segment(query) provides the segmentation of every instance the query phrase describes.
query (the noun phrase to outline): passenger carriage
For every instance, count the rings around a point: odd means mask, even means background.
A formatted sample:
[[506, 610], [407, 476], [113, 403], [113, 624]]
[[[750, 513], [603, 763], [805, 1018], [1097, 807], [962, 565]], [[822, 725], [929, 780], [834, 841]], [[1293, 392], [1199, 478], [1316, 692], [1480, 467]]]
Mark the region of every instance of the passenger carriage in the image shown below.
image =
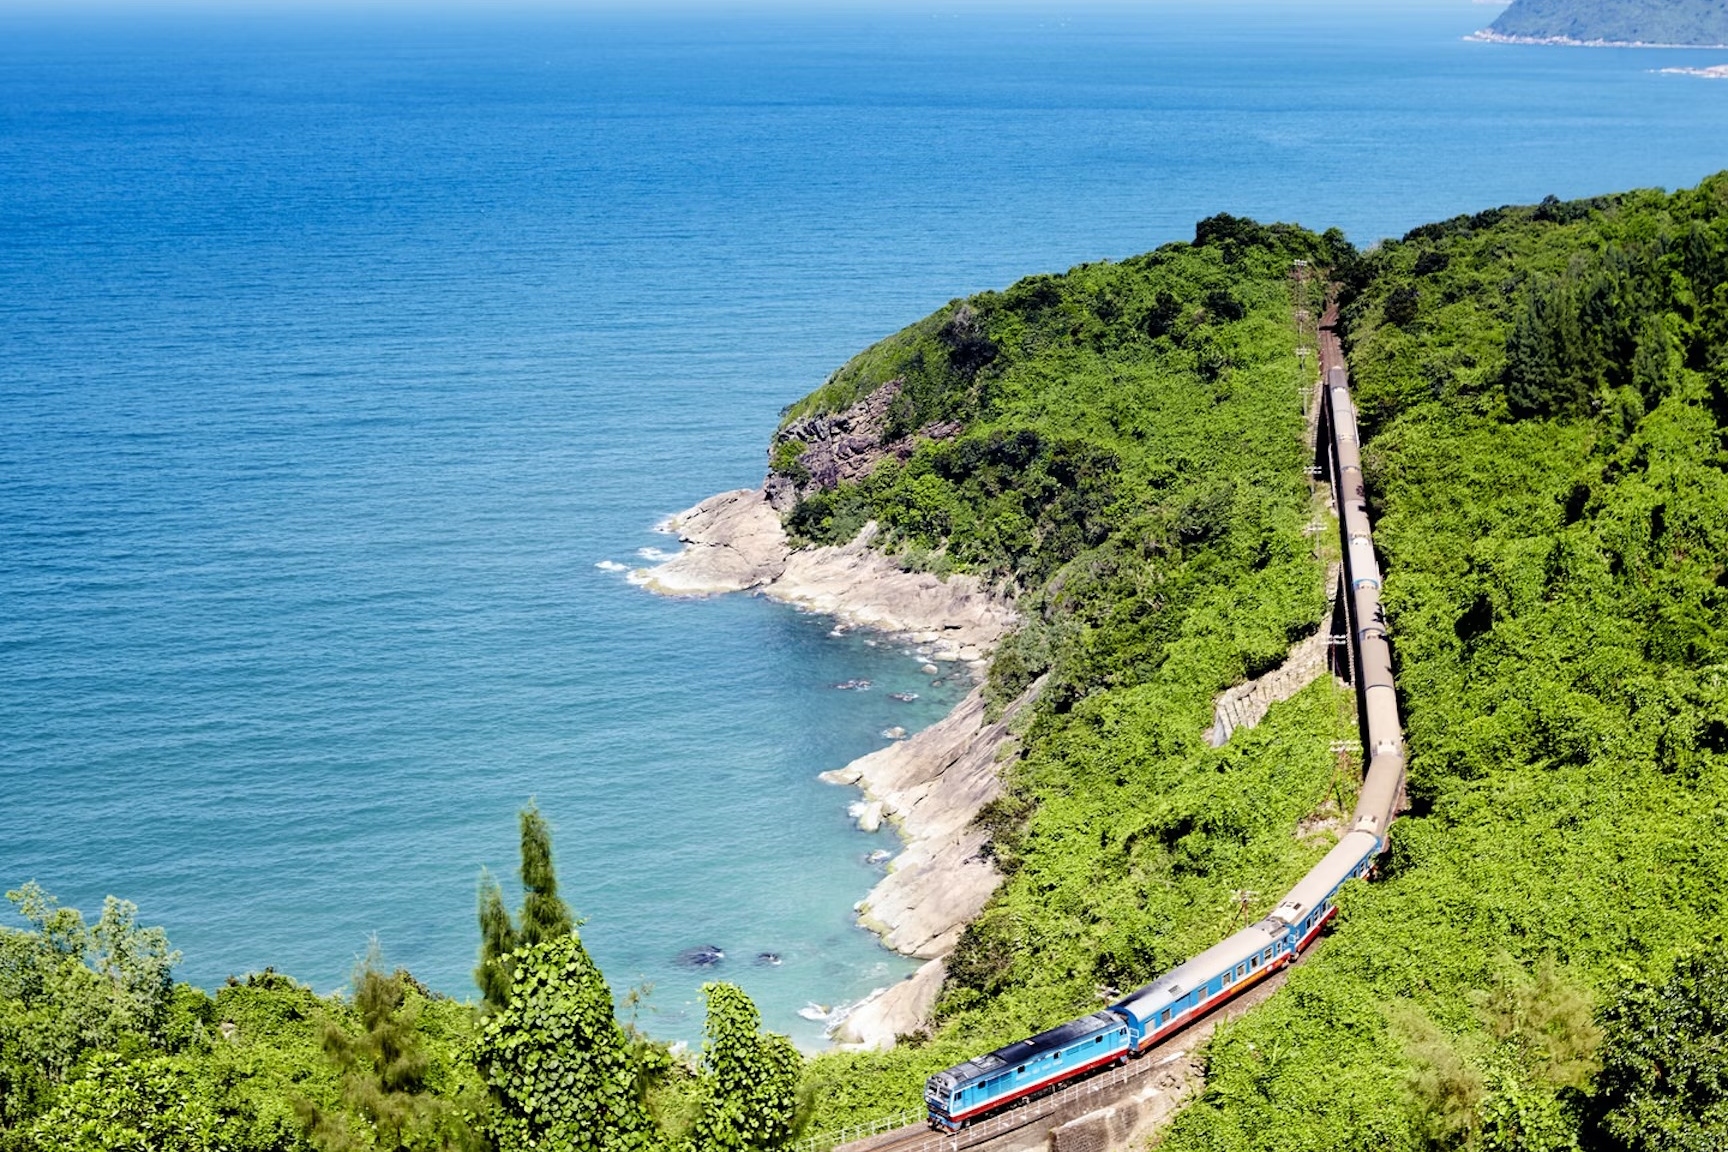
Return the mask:
[[1208, 949], [1111, 1007], [1119, 1015], [1129, 1024], [1137, 1055], [1219, 1004], [1243, 992], [1293, 958], [1285, 926], [1269, 918]]
[[1292, 951], [1300, 953], [1310, 945], [1321, 929], [1336, 913], [1335, 897], [1338, 891], [1348, 879], [1364, 877], [1371, 871], [1383, 841], [1371, 833], [1358, 830], [1349, 833], [1305, 876], [1272, 913], [1270, 918], [1287, 926], [1287, 943]]

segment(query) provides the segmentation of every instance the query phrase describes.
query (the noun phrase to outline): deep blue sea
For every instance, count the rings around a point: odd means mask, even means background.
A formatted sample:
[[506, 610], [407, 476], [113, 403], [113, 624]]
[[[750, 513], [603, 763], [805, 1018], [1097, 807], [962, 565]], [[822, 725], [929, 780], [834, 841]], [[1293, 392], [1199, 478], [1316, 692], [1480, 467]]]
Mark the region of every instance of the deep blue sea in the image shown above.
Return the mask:
[[[470, 996], [479, 871], [513, 875], [517, 809], [534, 797], [554, 825], [562, 885], [616, 990], [652, 980], [650, 1031], [695, 1037], [703, 978], [737, 979], [776, 1028], [817, 1044], [800, 1006], [847, 1002], [911, 968], [852, 925], [851, 908], [879, 874], [863, 858], [894, 840], [849, 826], [849, 794], [814, 777], [940, 714], [960, 688], [932, 684], [908, 655], [759, 599], [656, 599], [598, 563], [642, 564], [654, 522], [714, 491], [757, 482], [778, 412], [859, 348], [960, 294], [1190, 236], [1195, 218], [1221, 211], [1344, 229], [1359, 243], [1487, 205], [1646, 186], [1681, 187], [1728, 165], [1728, 84], [1653, 73], [1653, 67], [1723, 62], [1728, 53], [1517, 48], [1463, 42], [1496, 11], [1464, 2], [1402, 4], [1157, 4], [1103, 11], [941, 4], [833, 14], [798, 11], [191, 15], [4, 8], [0, 28], [0, 883], [35, 880], [92, 915], [108, 892], [129, 898], [184, 951], [181, 976], [205, 985], [270, 964], [325, 990], [340, 986], [370, 940], [439, 989]], [[707, 943], [728, 953], [711, 973], [680, 968], [678, 952]]]

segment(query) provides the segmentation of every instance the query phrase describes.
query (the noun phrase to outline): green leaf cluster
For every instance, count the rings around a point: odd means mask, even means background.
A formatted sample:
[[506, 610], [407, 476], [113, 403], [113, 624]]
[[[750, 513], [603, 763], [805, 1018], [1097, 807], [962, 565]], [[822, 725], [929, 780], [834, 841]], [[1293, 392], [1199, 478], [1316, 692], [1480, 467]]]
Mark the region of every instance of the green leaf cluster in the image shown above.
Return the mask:
[[654, 1128], [635, 1090], [634, 1073], [625, 1053], [625, 1033], [615, 1018], [612, 997], [604, 979], [574, 932], [517, 949], [512, 955], [512, 981], [508, 1002], [484, 1021], [476, 1048], [476, 1062], [496, 1102], [489, 1130], [499, 1152], [540, 1149], [550, 1152], [617, 1152], [654, 1147]]
[[799, 1109], [798, 1088], [802, 1059], [787, 1037], [759, 1032], [759, 1013], [744, 991], [728, 983], [708, 983], [703, 986], [707, 1009], [697, 1118], [687, 1140], [692, 1152], [765, 1152], [782, 1147], [792, 1138]]

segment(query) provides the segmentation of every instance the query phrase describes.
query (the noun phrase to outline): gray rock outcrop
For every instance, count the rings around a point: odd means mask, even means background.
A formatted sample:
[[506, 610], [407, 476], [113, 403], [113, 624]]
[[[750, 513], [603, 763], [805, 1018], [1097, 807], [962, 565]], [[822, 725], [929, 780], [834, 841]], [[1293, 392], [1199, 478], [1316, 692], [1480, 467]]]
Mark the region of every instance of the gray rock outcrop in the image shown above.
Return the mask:
[[926, 960], [946, 956], [957, 942], [965, 925], [981, 911], [1002, 878], [984, 849], [989, 834], [974, 823], [984, 806], [1003, 793], [998, 762], [1012, 746], [1009, 724], [1043, 686], [1040, 681], [993, 722], [986, 722], [982, 688], [976, 689], [944, 719], [900, 743], [863, 756], [843, 768], [822, 774], [825, 781], [859, 787], [872, 802], [880, 802], [884, 816], [897, 825], [908, 846], [859, 907], [860, 922], [881, 934], [891, 948]]
[[904, 385], [898, 377], [883, 384], [843, 411], [819, 413], [794, 419], [775, 434], [770, 456], [784, 445], [802, 446], [793, 469], [796, 475], [772, 474], [765, 485], [765, 494], [774, 507], [782, 512], [791, 508], [800, 495], [864, 478], [885, 458], [908, 459], [921, 441], [949, 439], [963, 430], [958, 422], [939, 422], [926, 425], [907, 435], [892, 437], [893, 409]]
[[912, 1034], [925, 1026], [933, 1010], [946, 975], [945, 962], [937, 958], [924, 964], [912, 975], [867, 999], [844, 1018], [830, 1036], [840, 1047], [852, 1049], [892, 1049], [900, 1036]]
[[846, 545], [793, 549], [763, 490], [723, 492], [663, 522], [661, 529], [678, 535], [685, 550], [659, 565], [632, 573], [632, 580], [656, 592], [672, 595], [705, 595], [753, 591], [856, 625], [903, 635], [928, 646], [937, 659], [979, 662], [1019, 619], [1008, 601], [968, 574], [942, 577], [904, 570], [893, 558], [871, 548], [879, 530], [872, 522]]

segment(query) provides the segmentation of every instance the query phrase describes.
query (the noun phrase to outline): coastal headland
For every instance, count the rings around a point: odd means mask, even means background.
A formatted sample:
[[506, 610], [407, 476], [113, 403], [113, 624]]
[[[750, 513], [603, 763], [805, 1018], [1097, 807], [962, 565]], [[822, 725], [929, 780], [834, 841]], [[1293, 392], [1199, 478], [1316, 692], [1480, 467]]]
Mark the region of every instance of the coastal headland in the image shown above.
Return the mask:
[[1728, 47], [1728, 10], [1713, 0], [1514, 0], [1488, 28], [1474, 34], [1471, 39], [1503, 43], [1603, 47], [1666, 48]]

